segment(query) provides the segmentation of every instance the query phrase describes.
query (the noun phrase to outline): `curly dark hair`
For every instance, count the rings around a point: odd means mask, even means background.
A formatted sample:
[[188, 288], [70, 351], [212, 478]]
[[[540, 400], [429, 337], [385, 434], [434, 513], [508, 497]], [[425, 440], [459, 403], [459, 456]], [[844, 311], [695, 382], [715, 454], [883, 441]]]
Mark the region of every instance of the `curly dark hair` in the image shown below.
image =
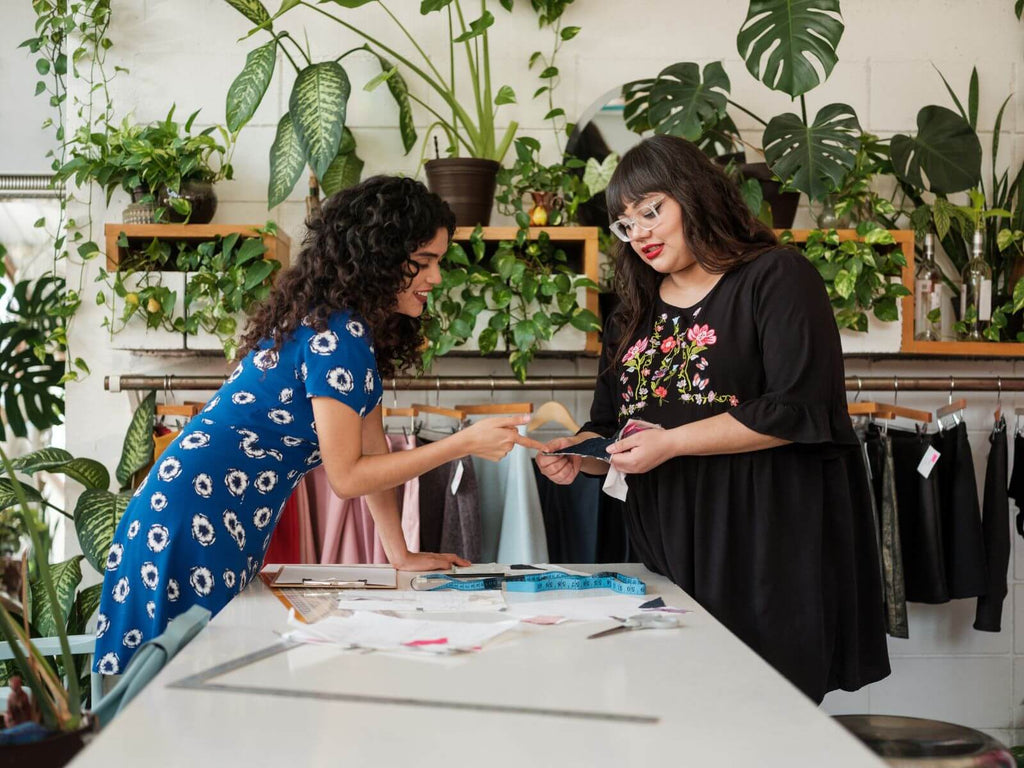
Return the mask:
[[419, 270], [409, 254], [432, 240], [442, 228], [452, 237], [455, 226], [454, 216], [447, 204], [418, 181], [405, 177], [375, 176], [332, 196], [324, 202], [320, 212], [309, 218], [301, 252], [293, 265], [280, 274], [268, 298], [253, 312], [240, 345], [239, 357], [243, 357], [266, 339], [273, 340], [273, 349], [278, 349], [308, 314], [317, 332], [326, 330], [328, 317], [334, 312], [346, 309], [360, 316], [372, 330], [379, 374], [384, 378], [420, 365], [422, 344], [421, 319], [395, 313], [398, 293], [406, 287]]
[[[712, 273], [725, 273], [753, 260], [763, 253], [779, 246], [774, 232], [751, 214], [735, 183], [694, 144], [682, 138], [666, 135], [657, 135], [646, 139], [624, 154], [607, 187], [606, 196], [610, 221], [620, 217], [628, 204], [635, 204], [654, 191], [664, 193], [679, 202], [684, 217], [683, 236], [688, 248], [703, 269]], [[621, 300], [613, 316], [615, 325], [621, 332], [614, 361], [620, 361], [657, 298], [662, 275], [646, 265], [630, 244], [619, 241], [615, 261], [614, 289]]]

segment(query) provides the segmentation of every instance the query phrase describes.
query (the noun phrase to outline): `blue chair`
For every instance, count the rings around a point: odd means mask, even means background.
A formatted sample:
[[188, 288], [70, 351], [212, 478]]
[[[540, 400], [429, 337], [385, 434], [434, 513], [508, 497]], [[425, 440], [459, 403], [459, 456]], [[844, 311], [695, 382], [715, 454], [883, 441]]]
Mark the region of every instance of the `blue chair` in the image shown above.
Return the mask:
[[95, 703], [91, 713], [99, 721], [99, 727], [103, 727], [133, 699], [153, 678], [208, 622], [211, 616], [210, 611], [195, 604], [185, 612], [172, 620], [161, 635], [145, 643], [138, 649], [114, 688]]

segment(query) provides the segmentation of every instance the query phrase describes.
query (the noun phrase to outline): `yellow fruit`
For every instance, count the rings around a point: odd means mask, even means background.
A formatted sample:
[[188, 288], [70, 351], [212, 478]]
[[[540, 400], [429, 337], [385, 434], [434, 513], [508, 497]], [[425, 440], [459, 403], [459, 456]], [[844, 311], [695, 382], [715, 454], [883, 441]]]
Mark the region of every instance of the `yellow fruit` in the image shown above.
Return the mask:
[[152, 314], [160, 312], [161, 308], [161, 303], [154, 297], [150, 297], [147, 303], [147, 311]]
[[543, 226], [547, 224], [548, 220], [548, 211], [542, 206], [537, 205], [530, 211], [530, 221], [533, 226]]
[[139, 303], [139, 297], [137, 293], [127, 293], [125, 297], [125, 303], [136, 307]]

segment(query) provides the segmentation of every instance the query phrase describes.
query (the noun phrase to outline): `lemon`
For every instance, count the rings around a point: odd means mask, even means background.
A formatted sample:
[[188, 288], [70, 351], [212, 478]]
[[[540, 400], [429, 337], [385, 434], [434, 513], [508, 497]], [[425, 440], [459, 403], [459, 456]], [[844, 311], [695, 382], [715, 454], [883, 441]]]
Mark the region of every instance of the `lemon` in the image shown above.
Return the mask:
[[152, 314], [160, 313], [161, 307], [161, 303], [154, 297], [150, 297], [147, 303], [147, 311]]

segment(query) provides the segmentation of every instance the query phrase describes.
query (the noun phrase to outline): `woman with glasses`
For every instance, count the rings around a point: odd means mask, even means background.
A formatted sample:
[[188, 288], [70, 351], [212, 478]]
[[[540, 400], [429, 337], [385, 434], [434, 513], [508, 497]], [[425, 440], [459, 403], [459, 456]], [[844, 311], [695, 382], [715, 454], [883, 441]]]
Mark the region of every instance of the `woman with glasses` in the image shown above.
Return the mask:
[[[606, 191], [612, 231], [622, 242], [616, 263], [616, 288], [621, 304], [606, 328], [601, 366], [590, 419], [577, 436], [549, 442], [548, 452], [597, 436], [612, 437], [632, 418], [660, 426], [631, 433], [609, 446], [610, 467], [626, 474], [629, 537], [647, 567], [672, 579], [816, 702], [835, 688], [854, 690], [889, 674], [877, 548], [867, 480], [846, 406], [840, 341], [826, 289], [814, 266], [796, 251], [779, 245], [773, 233], [752, 216], [735, 186], [695, 145], [676, 137], [656, 135], [625, 153]], [[555, 482], [570, 484], [579, 472], [605, 474], [609, 464], [598, 459], [539, 454], [540, 470]]]
[[106, 675], [122, 672], [141, 644], [161, 633], [168, 621], [197, 603], [215, 614], [255, 578], [286, 500], [305, 474], [323, 463], [331, 487], [341, 497], [365, 496], [384, 549], [391, 564], [402, 570], [434, 570], [469, 564], [455, 555], [409, 552], [403, 536], [395, 487], [440, 465], [469, 454], [497, 461], [507, 454], [519, 437], [516, 427], [529, 417], [486, 418], [447, 438], [410, 450], [388, 453], [381, 412], [382, 378], [418, 366], [423, 348], [421, 320], [430, 290], [441, 281], [439, 264], [454, 230], [454, 217], [446, 204], [413, 179], [377, 176], [330, 197], [307, 224], [307, 234], [296, 264], [279, 276], [269, 298], [254, 312], [241, 343], [241, 360], [225, 384], [171, 444], [136, 491], [117, 527], [108, 558], [98, 617], [94, 670]]

